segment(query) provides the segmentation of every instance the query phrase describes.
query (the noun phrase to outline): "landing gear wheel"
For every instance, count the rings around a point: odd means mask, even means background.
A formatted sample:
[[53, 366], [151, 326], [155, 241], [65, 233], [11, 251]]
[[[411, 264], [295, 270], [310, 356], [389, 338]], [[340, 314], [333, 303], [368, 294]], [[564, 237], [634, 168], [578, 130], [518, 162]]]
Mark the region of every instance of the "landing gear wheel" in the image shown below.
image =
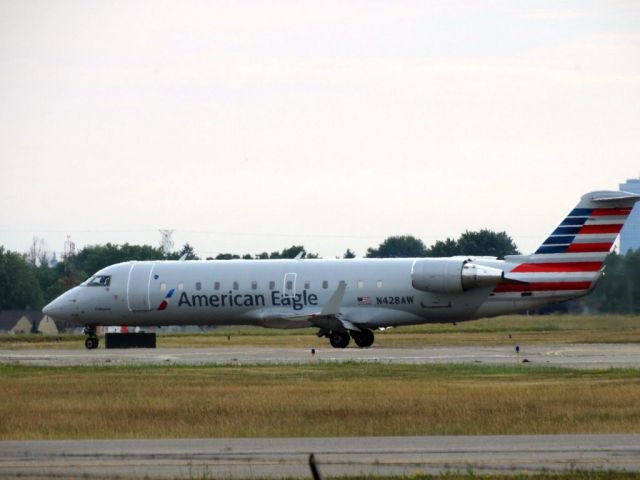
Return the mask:
[[96, 336], [91, 336], [85, 339], [85, 347], [90, 350], [92, 349], [96, 349], [97, 348], [99, 344], [99, 340]]
[[363, 348], [368, 348], [373, 344], [374, 340], [374, 333], [370, 330], [363, 328], [361, 332], [351, 331], [351, 336], [354, 340], [357, 346]]
[[97, 348], [99, 344], [99, 340], [96, 333], [96, 325], [85, 325], [83, 332], [87, 337], [85, 340], [85, 347], [90, 350]]
[[349, 345], [350, 337], [347, 332], [336, 331], [332, 331], [329, 335], [330, 344], [335, 348], [345, 348]]

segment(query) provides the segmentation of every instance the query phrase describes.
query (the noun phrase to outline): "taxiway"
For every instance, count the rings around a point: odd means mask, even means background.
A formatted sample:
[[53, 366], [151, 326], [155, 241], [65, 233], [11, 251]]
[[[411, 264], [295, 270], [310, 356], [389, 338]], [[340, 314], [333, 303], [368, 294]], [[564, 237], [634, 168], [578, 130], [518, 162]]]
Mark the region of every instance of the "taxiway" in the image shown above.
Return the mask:
[[546, 436], [460, 436], [320, 438], [129, 440], [11, 441], [0, 442], [0, 477], [50, 475], [54, 476], [101, 477], [120, 476], [158, 478], [192, 478], [196, 476], [224, 478], [280, 477], [292, 476], [310, 477], [308, 462], [309, 454], [314, 453], [319, 469], [324, 476], [349, 475], [405, 475], [451, 471], [483, 473], [561, 471], [575, 469], [640, 471], [640, 435], [550, 435]]
[[289, 364], [319, 362], [366, 362], [424, 364], [468, 363], [473, 364], [514, 364], [518, 362], [533, 365], [544, 365], [581, 368], [640, 367], [640, 344], [581, 344], [520, 346], [520, 352], [516, 355], [515, 346], [446, 346], [415, 348], [395, 348], [373, 347], [368, 349], [350, 348], [344, 349], [322, 348], [314, 350], [302, 348], [229, 347], [209, 348], [173, 348], [106, 350], [102, 348], [90, 351], [78, 349], [29, 349], [22, 350], [0, 349], [0, 363], [53, 366], [138, 364], [145, 365], [269, 364]]

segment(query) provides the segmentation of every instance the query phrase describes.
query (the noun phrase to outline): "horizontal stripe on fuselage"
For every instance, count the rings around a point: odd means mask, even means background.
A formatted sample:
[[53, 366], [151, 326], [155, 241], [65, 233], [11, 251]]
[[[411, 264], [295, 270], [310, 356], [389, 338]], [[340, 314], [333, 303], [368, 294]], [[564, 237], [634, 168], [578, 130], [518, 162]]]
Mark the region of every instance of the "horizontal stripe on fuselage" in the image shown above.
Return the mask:
[[595, 252], [551, 253], [552, 252], [544, 253], [540, 253], [536, 252], [535, 254], [529, 255], [521, 259], [527, 263], [564, 262], [598, 261], [603, 262], [609, 252]]
[[595, 271], [581, 272], [545, 272], [509, 273], [506, 278], [507, 284], [510, 280], [528, 283], [555, 282], [585, 282], [583, 281], [594, 282], [600, 274], [599, 270]]
[[545, 262], [541, 263], [524, 263], [519, 265], [510, 272], [516, 273], [553, 272], [588, 272], [601, 270], [602, 262], [560, 262], [556, 263]]

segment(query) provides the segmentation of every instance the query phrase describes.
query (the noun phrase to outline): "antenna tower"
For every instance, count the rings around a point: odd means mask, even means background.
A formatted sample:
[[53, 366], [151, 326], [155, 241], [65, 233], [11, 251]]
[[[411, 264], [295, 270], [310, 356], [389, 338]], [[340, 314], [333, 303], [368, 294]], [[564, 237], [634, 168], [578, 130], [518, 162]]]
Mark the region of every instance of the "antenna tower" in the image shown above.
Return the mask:
[[70, 259], [71, 257], [75, 256], [76, 252], [75, 243], [71, 240], [71, 236], [67, 234], [66, 239], [66, 240], [64, 244], [64, 249], [63, 258], [65, 261]]
[[65, 275], [63, 279], [63, 284], [66, 291], [75, 285], [72, 262], [73, 258], [76, 254], [76, 250], [75, 243], [71, 240], [71, 236], [67, 234], [66, 239], [64, 244], [64, 248], [63, 259], [65, 266]]
[[163, 253], [166, 255], [173, 251], [174, 244], [172, 237], [174, 230], [172, 229], [160, 229], [161, 238], [160, 247]]

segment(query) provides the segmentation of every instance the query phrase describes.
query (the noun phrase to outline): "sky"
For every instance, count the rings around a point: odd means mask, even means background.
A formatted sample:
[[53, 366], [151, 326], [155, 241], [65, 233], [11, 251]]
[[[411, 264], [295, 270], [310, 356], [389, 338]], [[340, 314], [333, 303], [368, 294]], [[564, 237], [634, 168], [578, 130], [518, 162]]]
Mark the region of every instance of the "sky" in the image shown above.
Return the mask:
[[68, 234], [78, 247], [109, 242], [160, 245], [160, 229], [172, 229], [176, 250], [188, 241], [201, 256], [281, 250], [296, 243], [324, 257], [341, 256], [348, 247], [361, 256], [391, 235], [413, 234], [427, 244], [482, 228], [508, 232], [522, 252], [533, 252], [586, 191], [617, 189], [619, 183], [640, 176], [640, 3], [633, 1], [426, 1], [422, 0], [224, 1], [24, 1], [0, 0], [0, 246], [26, 253], [34, 237], [45, 239], [47, 248], [60, 254]]

